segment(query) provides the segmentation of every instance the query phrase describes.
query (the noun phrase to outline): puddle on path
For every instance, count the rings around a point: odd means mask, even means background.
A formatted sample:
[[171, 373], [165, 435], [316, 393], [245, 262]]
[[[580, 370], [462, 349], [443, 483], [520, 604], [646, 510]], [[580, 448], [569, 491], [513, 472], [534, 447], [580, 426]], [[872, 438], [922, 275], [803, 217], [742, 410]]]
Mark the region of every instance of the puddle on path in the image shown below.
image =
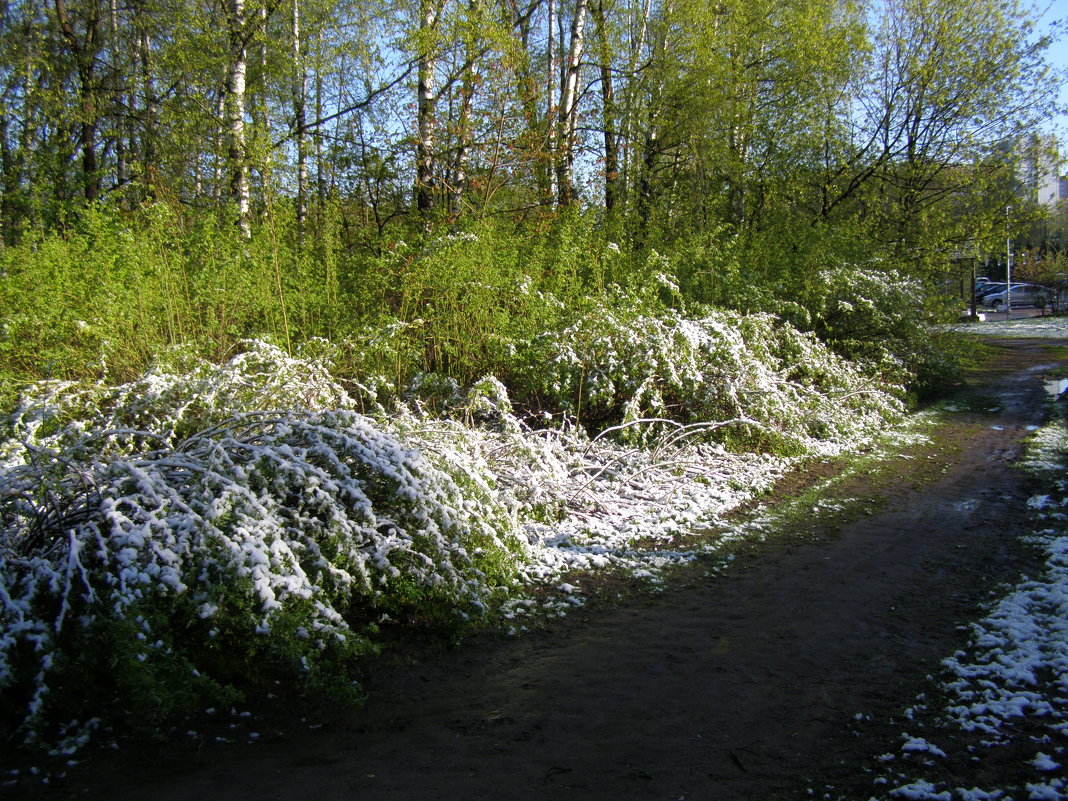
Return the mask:
[[1048, 379], [1044, 382], [1045, 388], [1048, 394], [1054, 397], [1059, 397], [1068, 390], [1068, 378], [1057, 378], [1055, 379]]

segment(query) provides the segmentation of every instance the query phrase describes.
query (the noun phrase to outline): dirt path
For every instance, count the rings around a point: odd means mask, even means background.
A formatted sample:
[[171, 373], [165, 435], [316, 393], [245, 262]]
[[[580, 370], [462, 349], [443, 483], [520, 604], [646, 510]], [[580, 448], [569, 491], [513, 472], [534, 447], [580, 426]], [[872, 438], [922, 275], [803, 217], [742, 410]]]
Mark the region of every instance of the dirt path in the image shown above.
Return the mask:
[[[924, 677], [961, 642], [958, 624], [975, 616], [977, 606], [998, 581], [1014, 578], [1024, 556], [1016, 542], [1028, 489], [1023, 475], [1009, 467], [1029, 426], [1040, 423], [1044, 394], [1039, 366], [1055, 361], [1040, 343], [1005, 341], [996, 364], [977, 379], [970, 410], [955, 413], [936, 441], [835, 489], [864, 511], [883, 497], [882, 509], [833, 526], [799, 521], [784, 541], [748, 549], [719, 577], [694, 573], [680, 588], [586, 611], [544, 630], [511, 641], [479, 640], [369, 681], [369, 703], [362, 711], [304, 709], [278, 732], [264, 730], [255, 745], [211, 745], [195, 753], [151, 748], [76, 770], [49, 797], [125, 799], [370, 799], [374, 801], [606, 799], [793, 799], [828, 781], [849, 783], [861, 759], [879, 753], [880, 743], [901, 733], [893, 719], [923, 686]], [[264, 722], [239, 721], [236, 737]]]

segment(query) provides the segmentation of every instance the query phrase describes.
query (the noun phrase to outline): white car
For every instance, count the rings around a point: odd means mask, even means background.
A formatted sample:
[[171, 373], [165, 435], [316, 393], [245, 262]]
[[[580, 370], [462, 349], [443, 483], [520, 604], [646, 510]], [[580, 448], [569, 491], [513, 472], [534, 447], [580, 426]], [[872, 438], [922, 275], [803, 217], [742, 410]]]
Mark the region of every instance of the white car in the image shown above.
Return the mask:
[[[1011, 288], [1011, 307], [1025, 307], [1030, 306], [1042, 308], [1049, 304], [1053, 297], [1053, 291], [1045, 286], [1025, 283], [1012, 283]], [[980, 302], [996, 311], [1005, 306], [1009, 301], [1010, 289], [1004, 288], [999, 291], [991, 293], [982, 297]]]

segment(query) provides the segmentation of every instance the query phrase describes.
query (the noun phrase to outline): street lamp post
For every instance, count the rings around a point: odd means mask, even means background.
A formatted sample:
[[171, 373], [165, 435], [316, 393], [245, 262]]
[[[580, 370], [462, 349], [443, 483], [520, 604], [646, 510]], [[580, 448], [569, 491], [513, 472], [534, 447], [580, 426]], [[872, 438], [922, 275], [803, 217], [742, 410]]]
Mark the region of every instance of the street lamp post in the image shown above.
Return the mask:
[[1012, 271], [1013, 257], [1010, 230], [1010, 221], [1011, 205], [1006, 207], [1006, 254], [1007, 252], [1006, 275], [1007, 280], [1006, 289], [1006, 321], [1010, 318], [1012, 309], [1011, 305], [1012, 289]]

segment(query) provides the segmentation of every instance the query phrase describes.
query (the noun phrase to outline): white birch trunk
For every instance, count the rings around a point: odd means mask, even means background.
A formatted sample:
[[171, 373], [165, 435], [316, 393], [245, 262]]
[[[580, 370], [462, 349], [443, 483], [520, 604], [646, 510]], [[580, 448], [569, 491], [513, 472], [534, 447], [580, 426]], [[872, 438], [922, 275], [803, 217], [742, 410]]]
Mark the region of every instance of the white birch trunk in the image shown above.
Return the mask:
[[225, 86], [228, 73], [228, 68], [223, 77], [224, 81], [224, 89], [219, 92], [215, 105], [217, 125], [215, 133], [214, 150], [215, 156], [213, 181], [213, 200], [217, 206], [223, 200], [223, 186], [225, 178], [225, 161], [224, 150], [226, 106], [227, 93]]
[[561, 153], [558, 182], [558, 196], [560, 205], [569, 205], [577, 200], [577, 193], [574, 181], [574, 166], [577, 137], [578, 84], [585, 37], [585, 22], [588, 0], [578, 0], [571, 28], [570, 42], [562, 88], [559, 116]]
[[[144, 101], [144, 126], [142, 134], [141, 155], [143, 164], [144, 180], [148, 188], [149, 197], [154, 197], [155, 188], [160, 177], [157, 163], [158, 103], [151, 57], [151, 38], [147, 31], [141, 30], [139, 36], [139, 49], [142, 93]], [[199, 177], [199, 152], [195, 157], [197, 161], [197, 173]], [[197, 195], [201, 191], [198, 184]]]
[[245, 125], [245, 111], [247, 60], [247, 51], [245, 40], [247, 23], [244, 0], [230, 0], [230, 25], [231, 57], [227, 78], [227, 111], [229, 131], [229, 156], [231, 175], [231, 196], [237, 206], [239, 227], [244, 236], [251, 237], [250, 216], [250, 193], [247, 163]]
[[557, 143], [557, 121], [558, 111], [556, 101], [558, 94], [558, 75], [556, 49], [556, 0], [548, 0], [547, 15], [548, 34], [547, 39], [547, 72], [546, 147], [548, 155], [547, 172], [550, 198], [555, 201], [557, 194], [557, 174], [559, 154]]
[[621, 139], [622, 161], [621, 167], [624, 178], [625, 187], [630, 186], [633, 181], [635, 153], [637, 149], [632, 146], [635, 123], [636, 92], [641, 84], [637, 79], [640, 61], [644, 54], [652, 7], [651, 0], [646, 0], [638, 25], [638, 33], [632, 41], [630, 57], [627, 67], [627, 79], [623, 103], [624, 107]]

